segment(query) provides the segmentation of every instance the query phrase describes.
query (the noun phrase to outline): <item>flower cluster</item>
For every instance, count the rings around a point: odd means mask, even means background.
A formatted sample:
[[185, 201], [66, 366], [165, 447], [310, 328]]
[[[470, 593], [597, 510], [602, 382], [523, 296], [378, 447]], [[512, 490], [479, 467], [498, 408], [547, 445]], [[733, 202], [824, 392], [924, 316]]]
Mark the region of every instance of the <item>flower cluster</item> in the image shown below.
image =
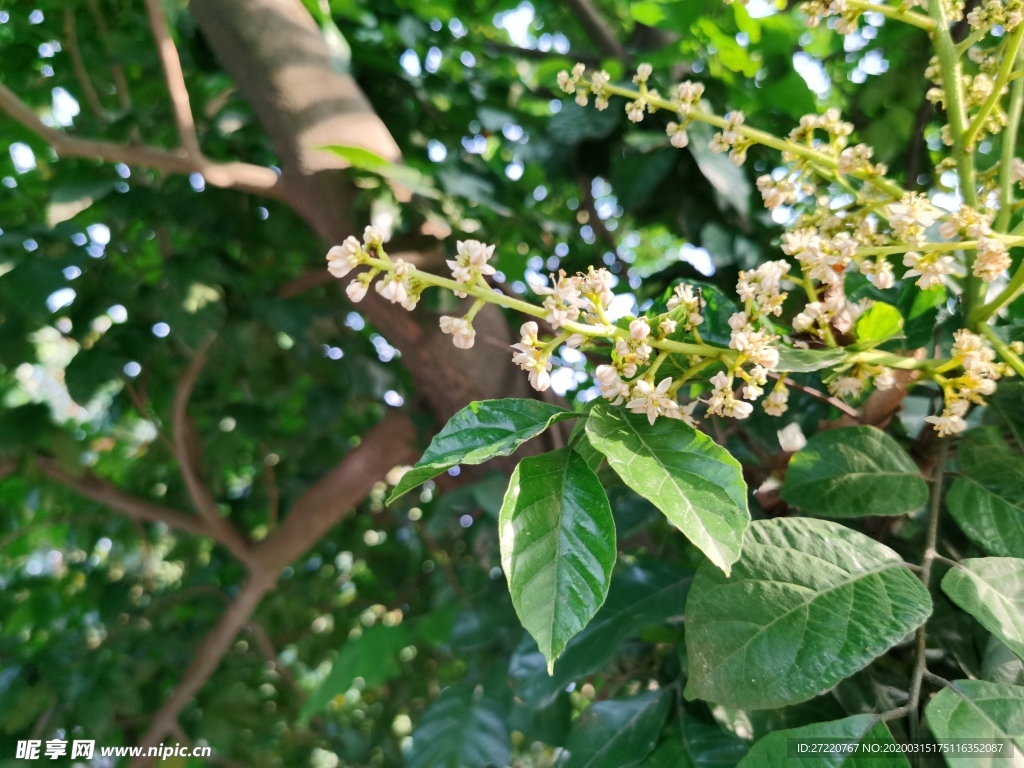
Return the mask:
[[926, 421], [933, 424], [940, 435], [945, 436], [957, 433], [966, 429], [965, 417], [972, 403], [984, 404], [984, 397], [992, 394], [996, 387], [995, 381], [1007, 372], [1005, 365], [995, 362], [995, 352], [985, 342], [983, 338], [965, 329], [961, 329], [954, 334], [953, 359], [962, 366], [963, 373], [957, 377], [940, 380], [944, 395], [944, 409], [941, 415], [926, 417]]
[[745, 162], [747, 151], [754, 143], [746, 138], [742, 130], [745, 120], [744, 113], [737, 111], [733, 111], [725, 114], [725, 126], [721, 132], [715, 134], [709, 146], [712, 151], [716, 153], [729, 152], [729, 158], [734, 165], [740, 166]]
[[538, 337], [539, 329], [536, 322], [530, 321], [523, 324], [520, 331], [521, 339], [519, 343], [512, 345], [515, 352], [512, 357], [513, 362], [528, 373], [531, 386], [538, 391], [546, 391], [550, 386], [551, 352], [547, 345], [541, 342]]
[[[475, 240], [458, 241], [456, 257], [448, 262], [453, 280], [434, 277], [384, 253], [381, 230], [368, 226], [362, 244], [352, 236], [328, 252], [328, 271], [341, 279], [358, 267], [367, 267], [346, 288], [352, 301], [362, 300], [373, 280], [381, 297], [412, 310], [426, 286], [439, 286], [476, 300], [463, 317], [441, 316], [440, 327], [460, 350], [475, 344], [473, 318], [486, 303], [497, 303], [538, 319], [524, 323], [512, 361], [527, 372], [531, 386], [542, 392], [551, 386], [552, 355], [560, 346], [586, 347], [588, 355], [605, 355], [609, 362], [597, 365], [593, 376], [600, 396], [654, 421], [660, 416], [693, 423], [695, 409], [703, 403], [706, 415], [747, 419], [759, 398], [766, 414], [779, 417], [787, 411], [790, 393], [780, 349], [855, 346], [842, 351], [824, 380], [833, 396], [856, 399], [870, 387], [884, 391], [897, 385], [896, 369], [916, 368], [919, 380], [939, 383], [946, 399], [942, 414], [928, 419], [941, 436], [963, 431], [968, 408], [993, 392], [998, 379], [1014, 371], [1024, 374], [1023, 348], [1007, 347], [985, 328], [996, 348], [989, 347], [974, 324], [957, 331], [950, 360], [919, 360], [871, 350], [886, 339], [858, 339], [857, 319], [873, 300], [847, 298], [846, 277], [857, 270], [882, 291], [895, 287], [897, 276], [889, 257], [906, 268], [901, 276], [922, 288], [980, 286], [1003, 279], [1011, 268], [1010, 247], [1024, 245], [1024, 237], [1008, 231], [1010, 217], [1008, 183], [1024, 183], [1024, 161], [1008, 156], [968, 186], [959, 178], [964, 200], [952, 213], [936, 206], [924, 193], [907, 192], [886, 178], [887, 167], [873, 162], [870, 146], [850, 143], [854, 129], [835, 108], [803, 117], [785, 140], [748, 128], [740, 111], [713, 116], [700, 83], [683, 82], [667, 100], [647, 85], [654, 72], [649, 64], [639, 65], [632, 90], [612, 84], [606, 71], [588, 74], [581, 63], [558, 75], [559, 86], [584, 106], [594, 94], [597, 109], [606, 109], [611, 96], [625, 96], [627, 117], [634, 123], [661, 109], [677, 118], [664, 121], [669, 144], [681, 148], [690, 144], [689, 126], [696, 120], [719, 128], [708, 147], [742, 165], [750, 147], [759, 142], [780, 150], [783, 164], [758, 178], [757, 186], [767, 210], [786, 208], [792, 222], [782, 237], [781, 251], [792, 260], [774, 260], [740, 272], [735, 291], [743, 307], [729, 317], [728, 346], [705, 343], [700, 334], [705, 320], [702, 292], [689, 284], [676, 285], [664, 311], [610, 322], [606, 313], [614, 302], [617, 279], [607, 269], [590, 267], [586, 273], [550, 275], [550, 284], [535, 287], [541, 307], [501, 294], [487, 286], [495, 247]], [[963, 88], [972, 139], [1001, 128], [1007, 112], [993, 104], [1006, 88], [1009, 71], [997, 50], [980, 47], [981, 33], [1000, 23], [1009, 31], [1019, 24], [1024, 0], [991, 1], [973, 11], [969, 20], [976, 31], [965, 47], [977, 70], [964, 76]], [[828, 15], [838, 15], [837, 30], [851, 32], [864, 6], [847, 0], [808, 0], [803, 7], [811, 27]], [[920, 0], [910, 0], [889, 13], [929, 30], [935, 24], [914, 8]], [[925, 74], [937, 84], [929, 98], [946, 106], [940, 62], [934, 60]], [[795, 286], [807, 297], [784, 324], [787, 300]], [[1022, 283], [1017, 276], [992, 304], [1003, 306]], [[552, 337], [544, 341], [539, 319], [550, 327]], [[956, 7], [943, 2], [948, 18], [956, 18]], [[982, 324], [995, 312], [986, 305]], [[963, 169], [949, 161], [940, 170]], [[678, 400], [685, 384], [688, 402]]]

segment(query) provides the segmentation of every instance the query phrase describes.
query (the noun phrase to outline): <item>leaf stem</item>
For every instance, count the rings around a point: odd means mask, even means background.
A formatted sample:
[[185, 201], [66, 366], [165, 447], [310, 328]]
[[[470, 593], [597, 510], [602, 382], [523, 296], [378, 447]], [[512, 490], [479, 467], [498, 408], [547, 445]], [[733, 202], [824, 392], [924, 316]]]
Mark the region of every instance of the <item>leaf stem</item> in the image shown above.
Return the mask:
[[1007, 82], [1016, 61], [1017, 54], [1024, 36], [1024, 26], [1018, 25], [1007, 40], [1002, 61], [999, 68], [992, 91], [970, 123], [963, 137], [963, 143], [968, 152], [982, 129], [986, 120], [1001, 98], [1003, 89]]
[[898, 7], [868, 2], [864, 0], [847, 0], [846, 7], [853, 10], [878, 13], [885, 16], [908, 24], [929, 32], [935, 28], [935, 22], [926, 15], [906, 9], [902, 6]]
[[[936, 549], [944, 476], [950, 441], [944, 440], [940, 444], [938, 456], [932, 482], [929, 517], [925, 543], [925, 550], [919, 576], [926, 589], [930, 587], [931, 568], [936, 555]], [[922, 679], [926, 671], [926, 623], [922, 623], [917, 632], [916, 663], [912, 674], [909, 697], [909, 729], [911, 740], [919, 739], [919, 714]]]
[[986, 337], [1003, 360], [1009, 364], [1020, 376], [1024, 376], [1024, 360], [1010, 349], [997, 334], [990, 324], [985, 323], [981, 327], [982, 334]]
[[[936, 25], [933, 31], [934, 45], [939, 62], [953, 155], [957, 170], [961, 194], [966, 205], [977, 207], [977, 195], [974, 163], [969, 143], [965, 139], [968, 128], [962, 64], [946, 18], [942, 0], [929, 0], [929, 12]], [[982, 282], [970, 272], [975, 257], [968, 254], [966, 259], [968, 271], [963, 292], [965, 315], [970, 318], [978, 304], [984, 301], [984, 288]]]
[[[1024, 80], [1018, 79], [1012, 83], [1007, 114], [1007, 124], [1002, 133], [1002, 148], [999, 172], [1000, 195], [1001, 207], [995, 223], [995, 229], [1000, 232], [1005, 232], [1009, 226], [1014, 198], [1012, 172], [1012, 163], [1015, 156], [1022, 110], [1024, 106]], [[1018, 49], [1017, 60], [1021, 60], [1021, 53]]]

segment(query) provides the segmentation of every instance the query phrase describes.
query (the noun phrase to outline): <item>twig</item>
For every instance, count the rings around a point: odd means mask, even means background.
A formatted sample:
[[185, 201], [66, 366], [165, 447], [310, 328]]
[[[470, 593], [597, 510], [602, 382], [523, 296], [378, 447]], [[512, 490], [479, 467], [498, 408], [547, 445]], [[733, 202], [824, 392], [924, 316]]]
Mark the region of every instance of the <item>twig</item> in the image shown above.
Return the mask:
[[[839, 399], [828, 395], [820, 391], [800, 384], [790, 378], [786, 378], [784, 383], [787, 387], [795, 389], [805, 394], [828, 404], [836, 408], [848, 416], [862, 423], [863, 420], [858, 410]], [[769, 372], [769, 376], [776, 379], [780, 378], [779, 374]]]
[[82, 90], [86, 102], [96, 118], [103, 123], [107, 120], [106, 114], [101, 102], [97, 91], [90, 78], [80, 51], [76, 29], [73, 8], [69, 5], [64, 8], [64, 45], [68, 51], [71, 58], [73, 72]]
[[305, 693], [298, 684], [290, 669], [280, 661], [272, 642], [262, 625], [254, 620], [249, 622], [249, 628], [252, 634], [254, 643], [257, 649], [271, 667], [285, 682], [302, 701], [306, 698]]
[[[132, 109], [132, 103], [123, 66], [115, 61], [109, 67], [118, 101], [118, 107], [126, 113]], [[95, 0], [87, 0], [87, 6], [93, 18], [98, 32], [103, 41], [108, 56], [111, 55], [109, 40], [109, 27]], [[130, 134], [131, 141], [136, 144], [141, 143], [141, 139], [137, 127], [133, 127]]]
[[629, 57], [624, 48], [606, 24], [590, 0], [566, 0], [566, 4], [571, 10], [590, 39], [597, 47], [603, 55], [612, 57], [628, 63]]
[[146, 0], [146, 6], [152, 32], [165, 77], [182, 146], [187, 156], [197, 160], [202, 157], [188, 94], [179, 57], [168, 26], [161, 0]]
[[173, 429], [175, 452], [189, 494], [198, 512], [210, 525], [220, 519], [217, 510], [217, 506], [212, 494], [201, 478], [199, 469], [201, 449], [195, 430], [188, 417], [188, 405], [197, 380], [208, 358], [208, 352], [216, 337], [211, 334], [196, 352], [192, 362], [179, 381], [173, 405]]
[[242, 162], [216, 162], [203, 157], [191, 157], [180, 151], [170, 151], [149, 147], [78, 138], [44, 124], [36, 113], [6, 86], [0, 83], [0, 110], [30, 130], [46, 142], [61, 156], [99, 159], [105, 162], [118, 163], [139, 167], [146, 167], [177, 174], [201, 173], [208, 183], [216, 187], [227, 188], [287, 201], [288, 189], [281, 176], [273, 169]]
[[267, 527], [268, 531], [272, 531], [277, 527], [279, 515], [279, 498], [280, 496], [273, 467], [264, 460], [264, 473], [267, 486], [268, 506], [268, 510]]
[[[254, 576], [244, 585], [235, 601], [230, 604], [196, 650], [192, 662], [178, 685], [153, 718], [147, 732], [140, 743], [145, 755], [149, 748], [157, 746], [176, 726], [179, 713], [215, 671], [221, 660], [230, 648], [239, 631], [249, 622], [256, 607], [262, 598], [274, 586], [274, 579], [264, 575]], [[147, 756], [132, 761], [133, 768], [149, 765], [151, 761]]]
[[[919, 576], [926, 589], [930, 588], [930, 581], [932, 565], [935, 559], [945, 466], [948, 454], [949, 441], [943, 439], [940, 443], [939, 454], [933, 476], [928, 527], [926, 535], [925, 550]], [[920, 699], [922, 680], [926, 673], [926, 643], [927, 639], [926, 624], [922, 623], [917, 632], [916, 662], [912, 675], [909, 696], [909, 731], [911, 739], [917, 739], [919, 735]]]

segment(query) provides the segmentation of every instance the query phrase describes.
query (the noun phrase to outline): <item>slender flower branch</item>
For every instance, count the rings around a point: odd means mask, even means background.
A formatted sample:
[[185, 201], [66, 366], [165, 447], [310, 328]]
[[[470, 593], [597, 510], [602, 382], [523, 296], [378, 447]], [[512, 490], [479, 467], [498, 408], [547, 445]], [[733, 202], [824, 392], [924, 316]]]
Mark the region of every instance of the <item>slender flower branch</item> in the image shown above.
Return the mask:
[[846, 7], [851, 10], [877, 13], [919, 28], [928, 32], [934, 31], [935, 22], [926, 15], [907, 9], [902, 6], [892, 6], [860, 0], [847, 0]]
[[[1002, 92], [1012, 71], [1024, 34], [1024, 23], [1016, 27], [1007, 40], [1002, 61], [990, 94], [970, 123], [963, 137], [963, 145], [970, 152], [974, 143], [990, 114], [1002, 97]], [[1017, 134], [1004, 132], [1004, 135], [1010, 135], [1015, 140]], [[1010, 146], [1014, 145], [1016, 141], [1010, 141]]]
[[[741, 125], [737, 130], [744, 139], [801, 158], [830, 171], [835, 171], [839, 166], [838, 160], [827, 153], [780, 138], [761, 130]], [[903, 188], [887, 179], [872, 175], [865, 175], [862, 180], [895, 199], [901, 198], [906, 192]], [[694, 106], [686, 116], [691, 120], [704, 123], [720, 129], [725, 129], [731, 127], [726, 119]], [[644, 96], [647, 103], [657, 108], [675, 112], [678, 105], [660, 97], [649, 95]], [[606, 85], [603, 89], [610, 94], [635, 99], [641, 96], [640, 92], [618, 86]], [[587, 85], [591, 85], [587, 81], [583, 81]]]

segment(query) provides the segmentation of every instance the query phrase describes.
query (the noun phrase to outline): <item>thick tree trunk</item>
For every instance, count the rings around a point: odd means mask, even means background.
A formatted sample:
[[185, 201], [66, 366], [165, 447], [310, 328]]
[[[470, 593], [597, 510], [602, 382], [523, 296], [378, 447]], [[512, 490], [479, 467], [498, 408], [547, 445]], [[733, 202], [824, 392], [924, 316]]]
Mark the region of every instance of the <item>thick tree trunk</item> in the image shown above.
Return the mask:
[[[328, 243], [337, 243], [360, 227], [347, 215], [354, 190], [346, 178], [340, 159], [319, 149], [327, 144], [359, 146], [395, 162], [401, 159], [400, 149], [353, 78], [336, 72], [318, 27], [299, 0], [192, 0], [190, 10], [224, 68], [232, 75], [276, 147], [293, 206]], [[469, 353], [457, 350], [439, 330], [437, 316], [420, 311], [412, 315], [382, 300], [372, 290], [359, 308], [400, 352], [418, 387], [441, 421], [475, 398], [527, 395], [525, 380], [510, 363], [510, 352], [500, 346], [514, 341], [507, 323], [497, 308], [488, 305], [477, 317], [478, 338], [496, 340], [500, 343], [480, 343]], [[311, 266], [323, 265], [322, 254], [310, 254]]]

